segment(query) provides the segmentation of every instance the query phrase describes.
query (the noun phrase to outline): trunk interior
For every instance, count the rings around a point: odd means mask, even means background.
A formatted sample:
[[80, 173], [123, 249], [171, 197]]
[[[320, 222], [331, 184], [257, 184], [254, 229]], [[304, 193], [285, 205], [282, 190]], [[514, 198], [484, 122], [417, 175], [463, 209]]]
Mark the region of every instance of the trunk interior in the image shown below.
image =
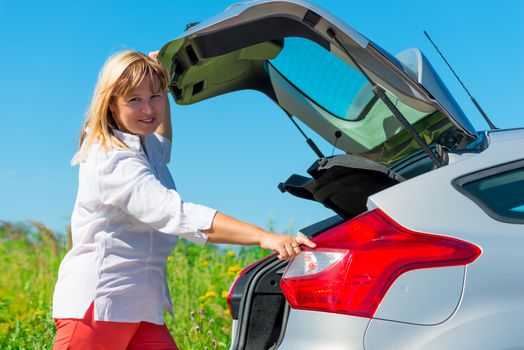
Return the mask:
[[[284, 334], [289, 310], [289, 306], [280, 288], [280, 280], [288, 261], [280, 261], [273, 255], [261, 262], [239, 278], [234, 288], [232, 299], [232, 317], [238, 321], [238, 328], [236, 333], [233, 337], [230, 349], [244, 349], [257, 350], [276, 349]], [[312, 237], [345, 221], [345, 219], [337, 215], [301, 230], [307, 236]]]

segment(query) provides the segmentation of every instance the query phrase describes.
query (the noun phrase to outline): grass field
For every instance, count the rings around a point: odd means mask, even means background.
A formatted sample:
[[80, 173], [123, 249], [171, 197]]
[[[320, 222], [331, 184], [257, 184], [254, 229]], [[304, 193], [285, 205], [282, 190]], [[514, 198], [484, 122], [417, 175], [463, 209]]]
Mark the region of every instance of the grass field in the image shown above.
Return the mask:
[[[55, 328], [51, 315], [51, 299], [59, 265], [67, 249], [65, 243], [57, 239], [51, 230], [38, 223], [32, 223], [28, 225], [15, 225], [0, 222], [0, 350], [19, 349], [51, 349], [55, 332]], [[230, 286], [242, 268], [269, 253], [257, 247], [245, 247], [236, 252], [220, 249], [213, 245], [197, 246], [180, 239], [176, 248], [168, 259], [167, 271], [175, 312], [174, 317], [166, 313], [166, 323], [174, 336], [180, 349], [229, 349], [231, 321], [227, 304], [227, 293]]]

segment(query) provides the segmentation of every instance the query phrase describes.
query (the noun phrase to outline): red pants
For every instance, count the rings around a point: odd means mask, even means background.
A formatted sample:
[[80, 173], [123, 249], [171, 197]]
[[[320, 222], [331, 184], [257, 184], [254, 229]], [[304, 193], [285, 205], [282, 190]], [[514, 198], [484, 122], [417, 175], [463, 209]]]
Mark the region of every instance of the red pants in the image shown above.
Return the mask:
[[55, 319], [57, 330], [53, 350], [74, 350], [78, 349], [87, 350], [131, 350], [135, 349], [152, 350], [179, 350], [165, 325], [159, 325], [147, 322], [131, 323], [100, 321], [93, 320], [93, 304], [91, 304], [83, 319]]

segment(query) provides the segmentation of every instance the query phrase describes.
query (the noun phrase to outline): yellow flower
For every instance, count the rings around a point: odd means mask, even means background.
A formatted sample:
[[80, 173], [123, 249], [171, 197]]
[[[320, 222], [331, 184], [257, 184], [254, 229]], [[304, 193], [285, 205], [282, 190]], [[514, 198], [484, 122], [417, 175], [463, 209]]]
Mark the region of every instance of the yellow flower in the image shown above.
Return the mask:
[[199, 301], [204, 303], [207, 302], [208, 299], [213, 298], [217, 296], [216, 292], [212, 291], [208, 291], [203, 295], [198, 298]]
[[227, 257], [233, 257], [237, 254], [233, 251], [229, 251], [226, 253]]
[[226, 315], [230, 315], [230, 310], [229, 309], [225, 309], [224, 312]]
[[170, 255], [167, 259], [168, 262], [172, 261], [173, 259], [172, 255], [171, 257]]
[[227, 298], [229, 293], [228, 292], [228, 291], [223, 290], [221, 293], [221, 297], [223, 298]]
[[235, 275], [240, 272], [241, 268], [241, 266], [239, 265], [235, 265], [228, 268], [228, 275], [234, 276]]
[[212, 291], [208, 291], [208, 293], [207, 291], [205, 295], [206, 297], [207, 298], [216, 297], [216, 292]]

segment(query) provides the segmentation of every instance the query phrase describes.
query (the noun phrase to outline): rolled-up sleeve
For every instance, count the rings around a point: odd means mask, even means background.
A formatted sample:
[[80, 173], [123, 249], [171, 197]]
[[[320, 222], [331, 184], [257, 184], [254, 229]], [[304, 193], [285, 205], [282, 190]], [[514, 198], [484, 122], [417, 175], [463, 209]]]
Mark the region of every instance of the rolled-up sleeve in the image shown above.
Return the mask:
[[179, 235], [196, 243], [205, 243], [207, 235], [201, 231], [211, 227], [216, 210], [205, 206], [182, 201], [176, 190], [165, 188], [153, 174], [146, 160], [134, 151], [113, 151], [97, 160], [97, 181], [100, 200], [103, 204], [115, 206], [142, 222], [163, 233]]

